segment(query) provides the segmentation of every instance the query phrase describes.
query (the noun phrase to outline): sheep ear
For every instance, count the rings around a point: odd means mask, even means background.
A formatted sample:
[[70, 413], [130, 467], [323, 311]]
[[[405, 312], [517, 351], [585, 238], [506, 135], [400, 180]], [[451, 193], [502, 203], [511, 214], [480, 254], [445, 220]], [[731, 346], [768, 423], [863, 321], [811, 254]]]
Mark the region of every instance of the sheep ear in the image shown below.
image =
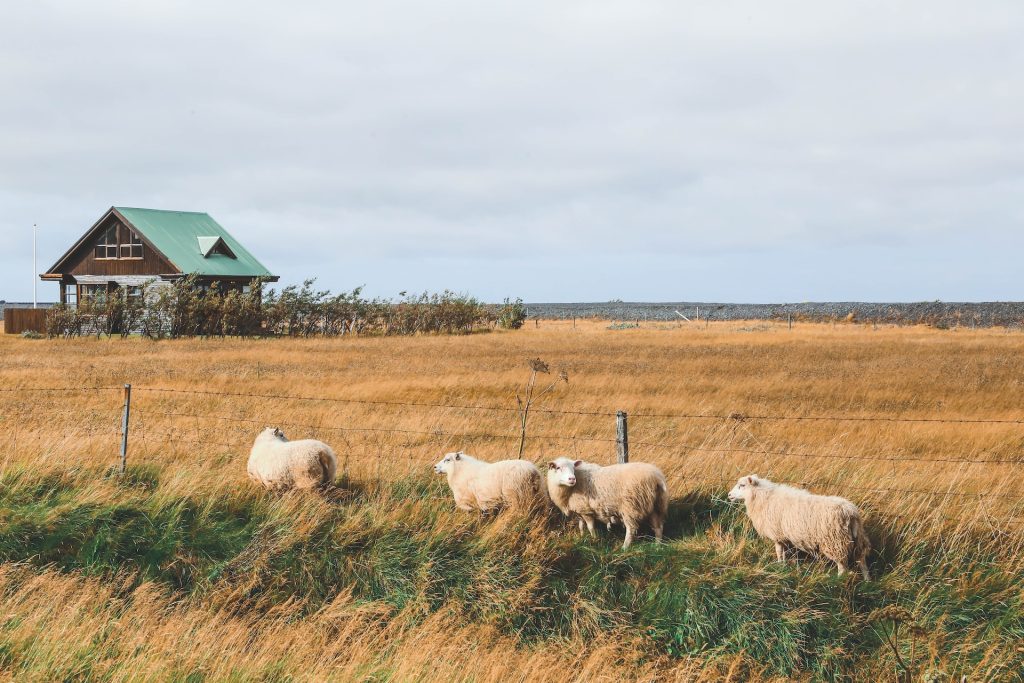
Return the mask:
[[752, 486], [757, 486], [759, 481], [756, 475], [750, 475], [747, 477], [748, 483]]
[[554, 470], [558, 468], [557, 464], [554, 462], [549, 462], [548, 465], [548, 469]]
[[461, 460], [462, 453], [460, 452], [458, 452], [454, 454], [454, 460]]
[[578, 460], [573, 463], [574, 468], [575, 467], [581, 467], [584, 461]]

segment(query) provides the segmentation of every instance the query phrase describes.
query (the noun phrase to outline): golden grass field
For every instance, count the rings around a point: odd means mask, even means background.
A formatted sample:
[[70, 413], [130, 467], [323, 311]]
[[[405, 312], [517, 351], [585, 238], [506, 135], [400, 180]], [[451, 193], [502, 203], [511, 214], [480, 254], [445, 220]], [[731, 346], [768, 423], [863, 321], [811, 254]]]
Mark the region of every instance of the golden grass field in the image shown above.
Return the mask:
[[[1021, 460], [1024, 424], [646, 418], [643, 414], [813, 416], [1020, 420], [1024, 377], [1024, 335], [997, 330], [939, 331], [923, 328], [804, 325], [794, 330], [722, 323], [708, 331], [669, 326], [609, 331], [606, 323], [547, 322], [518, 332], [451, 337], [239, 341], [199, 340], [152, 343], [142, 340], [27, 341], [3, 338], [2, 383], [6, 387], [108, 386], [111, 390], [32, 396], [18, 392], [2, 396], [5, 415], [16, 416], [16, 448], [5, 455], [6, 462], [30, 460], [68, 439], [77, 464], [113, 464], [117, 454], [122, 382], [135, 384], [130, 462], [151, 462], [187, 474], [202, 465], [205, 487], [242, 486], [245, 478], [243, 462], [252, 438], [261, 426], [280, 425], [293, 437], [318, 437], [333, 443], [352, 477], [387, 477], [421, 470], [444, 452], [461, 448], [489, 459], [507, 457], [519, 444], [515, 394], [529, 376], [527, 360], [536, 356], [569, 373], [569, 379], [539, 401], [530, 417], [526, 455], [535, 462], [569, 453], [604, 463], [615, 460], [615, 417], [548, 413], [542, 410], [630, 413], [631, 457], [662, 466], [675, 490], [689, 486], [728, 487], [738, 477], [751, 471], [789, 481], [826, 482], [841, 476], [842, 486], [1024, 495], [1012, 464], [972, 464], [948, 460]], [[864, 490], [857, 500], [906, 515], [922, 509], [982, 519], [1017, 506], [1013, 497], [982, 500], [947, 495], [939, 501]], [[496, 407], [507, 411], [323, 402], [151, 392], [152, 388]], [[334, 428], [405, 430], [415, 433], [337, 432]], [[47, 452], [44, 466], [65, 467]], [[692, 450], [696, 448], [750, 450], [740, 453]], [[778, 451], [823, 457], [785, 457]], [[884, 460], [846, 460], [843, 456], [860, 456]], [[538, 386], [555, 378], [539, 377]]]
[[[488, 460], [515, 456], [519, 430], [514, 398], [529, 376], [528, 359], [540, 357], [556, 371], [537, 380], [542, 389], [564, 368], [569, 378], [539, 400], [529, 418], [525, 457], [540, 464], [562, 454], [609, 464], [615, 457], [615, 410], [628, 412], [632, 460], [653, 462], [666, 472], [673, 497], [723, 498], [735, 479], [750, 472], [851, 498], [865, 510], [873, 534], [895, 529], [991, 552], [1008, 575], [1023, 571], [1022, 551], [1024, 411], [1024, 333], [1000, 329], [950, 330], [814, 324], [716, 323], [704, 326], [646, 324], [638, 329], [609, 329], [608, 322], [542, 322], [521, 330], [449, 337], [148, 341], [140, 339], [31, 340], [0, 335], [0, 414], [6, 437], [0, 460], [1, 477], [60, 477], [71, 506], [157, 496], [171, 499], [239, 501], [288, 522], [291, 535], [315, 534], [318, 519], [335, 499], [311, 495], [274, 498], [254, 489], [244, 473], [249, 444], [262, 426], [281, 426], [290, 438], [316, 437], [333, 444], [344, 481], [373, 491], [390, 482], [429, 478], [429, 467], [447, 451], [461, 449]], [[9, 557], [0, 570], [0, 624], [0, 679], [47, 680], [57, 670], [68, 680], [514, 680], [743, 680], [778, 677], [743, 656], [676, 656], [612, 632], [601, 638], [568, 629], [560, 638], [523, 642], [506, 626], [412, 599], [401, 608], [417, 617], [397, 618], [395, 607], [360, 598], [341, 585], [329, 599], [260, 602], [246, 592], [262, 574], [257, 566], [233, 582], [204, 578], [204, 590], [179, 591], [156, 580], [140, 580], [134, 563], [115, 573]], [[443, 489], [435, 485], [429, 497], [382, 511], [377, 518], [346, 517], [344, 525], [402, 527], [429, 508], [436, 526], [466, 537], [505, 540], [506, 522], [480, 523], [450, 509]], [[128, 463], [159, 482], [131, 488], [101, 473], [117, 463], [122, 383], [134, 385]], [[935, 661], [997, 681], [1016, 654], [977, 643], [968, 669], [936, 652]], [[703, 539], [728, 556], [770, 565], [770, 543], [716, 541], [714, 526]], [[188, 577], [203, 558], [180, 556], [159, 570]], [[523, 542], [528, 553], [543, 530], [527, 530]], [[35, 391], [54, 387], [110, 387], [66, 392]], [[295, 400], [284, 396], [323, 397], [338, 401]], [[56, 520], [64, 501], [45, 512]], [[766, 418], [887, 418], [876, 420]]]

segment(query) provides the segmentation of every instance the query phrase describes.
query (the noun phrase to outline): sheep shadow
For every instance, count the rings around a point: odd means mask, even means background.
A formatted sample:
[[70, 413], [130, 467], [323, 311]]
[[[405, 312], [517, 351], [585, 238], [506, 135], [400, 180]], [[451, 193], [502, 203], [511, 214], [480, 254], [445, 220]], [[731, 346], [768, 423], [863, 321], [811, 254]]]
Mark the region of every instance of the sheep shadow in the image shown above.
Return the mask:
[[[722, 513], [721, 503], [707, 493], [693, 492], [670, 500], [663, 533], [663, 542], [668, 543], [681, 539], [701, 535]], [[552, 508], [546, 517], [547, 527], [553, 531], [562, 531], [567, 534], [578, 533], [578, 523], [576, 518], [566, 518], [556, 509]], [[624, 529], [620, 521], [612, 527], [610, 533], [602, 523], [597, 526], [598, 536], [602, 543], [611, 547], [621, 544], [624, 537]], [[653, 531], [649, 526], [644, 525], [638, 532], [635, 542], [649, 542], [655, 539]]]
[[[666, 542], [694, 536], [706, 530], [722, 512], [721, 507], [714, 497], [705, 492], [692, 492], [683, 496], [671, 499], [668, 506], [668, 512], [665, 523], [664, 538]], [[645, 530], [646, 535], [650, 530]]]

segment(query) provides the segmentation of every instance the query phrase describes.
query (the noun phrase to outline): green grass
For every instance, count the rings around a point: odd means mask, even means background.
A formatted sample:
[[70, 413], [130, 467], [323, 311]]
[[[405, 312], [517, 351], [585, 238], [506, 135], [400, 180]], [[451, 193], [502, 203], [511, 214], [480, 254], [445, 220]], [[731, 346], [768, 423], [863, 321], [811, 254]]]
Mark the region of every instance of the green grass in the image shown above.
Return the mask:
[[[526, 645], [616, 630], [636, 638], [651, 655], [729, 657], [741, 652], [771, 675], [841, 681], [872, 671], [894, 670], [892, 653], [879, 635], [883, 624], [868, 622], [871, 611], [891, 604], [907, 607], [927, 634], [918, 652], [917, 668], [958, 666], [969, 671], [993, 649], [1005, 648], [1006, 681], [1024, 671], [1024, 630], [1024, 583], [991, 539], [959, 539], [953, 543], [918, 538], [913, 528], [891, 523], [869, 529], [881, 552], [873, 558], [874, 581], [835, 577], [834, 568], [813, 561], [785, 567], [773, 562], [773, 548], [753, 535], [740, 509], [702, 495], [672, 502], [669, 541], [661, 546], [644, 539], [627, 552], [618, 550], [619, 539], [605, 534], [596, 541], [565, 533], [561, 520], [482, 519], [453, 512], [446, 490], [435, 480], [416, 478], [335, 494], [307, 514], [302, 498], [258, 494], [248, 490], [203, 499], [171, 495], [161, 485], [159, 471], [132, 470], [123, 481], [102, 480], [102, 473], [79, 472], [60, 476], [12, 473], [0, 480], [0, 560], [95, 575], [133, 575], [135, 583], [158, 581], [184, 597], [215, 599], [221, 589], [246, 589], [235, 609], [246, 611], [298, 599], [312, 613], [348, 589], [359, 601], [378, 602], [423, 618], [441, 609], [457, 609], [470, 620], [494, 625]], [[24, 655], [12, 651], [0, 628], [0, 671]], [[103, 649], [84, 647], [80, 675]]]

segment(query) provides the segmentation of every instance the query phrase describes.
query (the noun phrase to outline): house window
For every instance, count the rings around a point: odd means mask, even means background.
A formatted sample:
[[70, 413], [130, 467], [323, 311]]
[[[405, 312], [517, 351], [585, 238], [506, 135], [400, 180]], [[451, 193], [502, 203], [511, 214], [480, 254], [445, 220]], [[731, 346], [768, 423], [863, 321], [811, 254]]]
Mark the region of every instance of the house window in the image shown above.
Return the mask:
[[140, 286], [126, 286], [126, 298], [128, 302], [141, 302], [143, 298], [143, 288]]
[[105, 302], [107, 294], [107, 286], [100, 284], [84, 284], [79, 286], [79, 300], [83, 305], [91, 303], [101, 304]]
[[132, 230], [122, 226], [122, 240], [120, 246], [120, 258], [141, 259], [143, 255], [142, 251], [143, 245], [140, 237]]
[[77, 306], [77, 286], [73, 284], [67, 284], [65, 287], [65, 304], [69, 307], [73, 308]]
[[117, 225], [111, 225], [104, 230], [95, 248], [95, 258], [100, 259], [114, 259], [118, 258], [118, 232]]
[[143, 255], [143, 244], [139, 235], [128, 227], [115, 224], [108, 227], [103, 231], [95, 247], [94, 253], [96, 259], [141, 259]]

